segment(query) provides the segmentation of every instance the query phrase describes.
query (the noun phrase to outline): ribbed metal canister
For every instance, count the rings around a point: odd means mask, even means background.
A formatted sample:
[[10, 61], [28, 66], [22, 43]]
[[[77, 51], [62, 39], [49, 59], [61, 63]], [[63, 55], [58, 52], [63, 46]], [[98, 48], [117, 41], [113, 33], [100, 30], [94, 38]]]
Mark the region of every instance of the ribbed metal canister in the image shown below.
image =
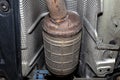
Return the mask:
[[64, 20], [59, 22], [58, 24], [58, 22], [54, 22], [54, 20], [52, 20], [49, 16], [49, 15], [45, 17], [44, 21], [43, 22], [43, 37], [44, 43], [45, 59], [47, 67], [53, 74], [57, 75], [62, 76], [70, 74], [75, 70], [78, 63], [79, 55], [80, 46], [81, 38], [81, 30], [82, 26], [80, 20], [80, 18], [78, 14], [74, 12], [68, 12], [68, 14]]

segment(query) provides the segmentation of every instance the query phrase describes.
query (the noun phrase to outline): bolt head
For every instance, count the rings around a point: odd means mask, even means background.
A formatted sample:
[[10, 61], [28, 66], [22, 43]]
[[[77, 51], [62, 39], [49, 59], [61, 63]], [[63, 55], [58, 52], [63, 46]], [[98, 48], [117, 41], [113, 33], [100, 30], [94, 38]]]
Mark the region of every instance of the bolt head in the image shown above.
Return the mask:
[[4, 0], [0, 2], [0, 10], [3, 12], [8, 12], [9, 10], [9, 3], [5, 0]]

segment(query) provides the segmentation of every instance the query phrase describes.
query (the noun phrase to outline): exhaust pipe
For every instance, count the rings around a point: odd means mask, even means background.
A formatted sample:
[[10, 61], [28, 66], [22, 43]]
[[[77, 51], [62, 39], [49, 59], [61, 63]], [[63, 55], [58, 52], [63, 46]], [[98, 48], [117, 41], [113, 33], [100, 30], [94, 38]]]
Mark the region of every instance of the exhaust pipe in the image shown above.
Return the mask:
[[46, 0], [47, 5], [50, 13], [50, 17], [55, 20], [62, 19], [66, 17], [67, 13], [67, 12], [64, 0]]
[[46, 0], [46, 2], [48, 7], [49, 13], [44, 19], [43, 24], [43, 38], [44, 44], [45, 60], [48, 70], [54, 74], [60, 76], [64, 76], [70, 74], [75, 70], [78, 63], [79, 57], [80, 46], [81, 36], [81, 32], [82, 26], [79, 15], [76, 13], [71, 11], [67, 11], [66, 8], [64, 0]]

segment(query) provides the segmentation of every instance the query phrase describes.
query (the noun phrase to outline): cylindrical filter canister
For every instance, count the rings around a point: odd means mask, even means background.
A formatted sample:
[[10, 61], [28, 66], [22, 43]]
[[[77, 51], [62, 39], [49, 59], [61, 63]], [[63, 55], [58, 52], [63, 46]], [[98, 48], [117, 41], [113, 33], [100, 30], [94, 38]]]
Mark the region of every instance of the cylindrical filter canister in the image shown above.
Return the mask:
[[66, 10], [66, 8], [64, 0], [46, 0], [49, 12], [50, 12], [49, 15], [46, 16], [43, 21], [43, 38], [44, 44], [45, 60], [47, 67], [49, 71], [56, 75], [63, 76], [70, 74], [75, 70], [78, 63], [80, 50], [81, 34], [82, 25], [80, 19], [79, 15], [75, 12], [69, 11]]
[[44, 20], [43, 27], [43, 37], [44, 43], [45, 59], [48, 69], [54, 74], [59, 75], [67, 75], [73, 72], [75, 69], [78, 63], [79, 55], [80, 46], [81, 36], [81, 30], [82, 24], [81, 26], [80, 18], [78, 14], [73, 12], [68, 12], [68, 15], [65, 20], [59, 23], [57, 23], [53, 22], [49, 16], [46, 16]]

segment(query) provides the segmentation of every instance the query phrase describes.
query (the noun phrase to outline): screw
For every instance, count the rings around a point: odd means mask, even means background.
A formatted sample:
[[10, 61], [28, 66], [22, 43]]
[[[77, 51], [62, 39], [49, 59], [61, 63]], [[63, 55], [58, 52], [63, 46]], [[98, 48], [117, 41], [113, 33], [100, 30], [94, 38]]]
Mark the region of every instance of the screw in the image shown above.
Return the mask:
[[2, 0], [0, 3], [0, 10], [4, 12], [8, 12], [9, 10], [9, 4], [6, 0]]

